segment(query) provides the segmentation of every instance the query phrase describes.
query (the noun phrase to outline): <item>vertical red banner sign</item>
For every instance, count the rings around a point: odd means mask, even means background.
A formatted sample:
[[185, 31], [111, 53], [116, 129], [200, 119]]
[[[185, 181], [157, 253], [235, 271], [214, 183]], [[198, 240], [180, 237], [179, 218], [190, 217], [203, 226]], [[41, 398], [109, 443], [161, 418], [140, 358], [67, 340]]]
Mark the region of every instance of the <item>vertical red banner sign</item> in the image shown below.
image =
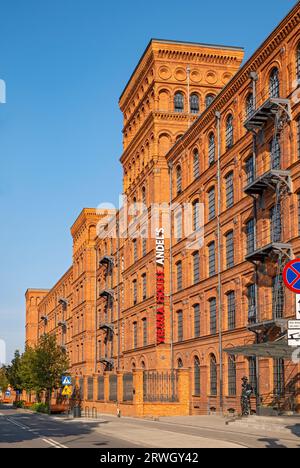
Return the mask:
[[156, 301], [157, 305], [156, 314], [156, 326], [157, 344], [165, 344], [165, 243], [164, 228], [156, 229]]

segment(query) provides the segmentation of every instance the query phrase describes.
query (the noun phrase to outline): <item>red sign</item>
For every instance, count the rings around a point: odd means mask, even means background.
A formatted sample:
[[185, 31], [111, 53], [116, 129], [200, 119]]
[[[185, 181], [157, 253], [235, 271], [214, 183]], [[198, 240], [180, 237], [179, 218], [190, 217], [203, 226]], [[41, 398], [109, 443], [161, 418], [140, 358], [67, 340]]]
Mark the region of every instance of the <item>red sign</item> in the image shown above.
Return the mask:
[[156, 317], [156, 326], [157, 344], [165, 344], [165, 274], [164, 270], [165, 252], [165, 246], [164, 229], [157, 229], [156, 236], [156, 263], [157, 267], [156, 276], [156, 300], [157, 304]]
[[297, 259], [290, 261], [285, 267], [283, 271], [283, 280], [285, 285], [288, 289], [296, 294], [300, 294], [300, 259]]

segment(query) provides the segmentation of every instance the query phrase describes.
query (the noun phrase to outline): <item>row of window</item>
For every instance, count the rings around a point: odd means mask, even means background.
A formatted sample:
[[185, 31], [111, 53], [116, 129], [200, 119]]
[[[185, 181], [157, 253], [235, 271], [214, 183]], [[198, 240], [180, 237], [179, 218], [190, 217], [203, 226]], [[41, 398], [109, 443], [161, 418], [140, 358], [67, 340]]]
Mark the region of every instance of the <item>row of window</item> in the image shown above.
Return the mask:
[[[177, 113], [183, 113], [185, 110], [185, 102], [184, 94], [180, 91], [175, 93], [174, 100], [174, 111]], [[189, 112], [193, 114], [199, 114], [200, 112], [200, 102], [198, 94], [194, 93], [190, 95], [190, 107]], [[211, 94], [208, 94], [205, 99], [205, 105], [207, 109], [211, 104], [215, 98], [215, 95]]]

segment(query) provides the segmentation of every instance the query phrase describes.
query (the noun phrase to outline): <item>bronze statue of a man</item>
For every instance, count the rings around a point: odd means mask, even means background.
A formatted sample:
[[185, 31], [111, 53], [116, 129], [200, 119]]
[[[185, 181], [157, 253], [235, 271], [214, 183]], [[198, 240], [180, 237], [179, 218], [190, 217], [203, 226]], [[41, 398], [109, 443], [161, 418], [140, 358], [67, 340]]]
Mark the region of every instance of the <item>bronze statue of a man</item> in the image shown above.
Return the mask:
[[253, 389], [249, 382], [247, 377], [246, 376], [242, 378], [242, 393], [241, 400], [242, 416], [247, 416], [251, 415], [251, 396], [253, 393]]

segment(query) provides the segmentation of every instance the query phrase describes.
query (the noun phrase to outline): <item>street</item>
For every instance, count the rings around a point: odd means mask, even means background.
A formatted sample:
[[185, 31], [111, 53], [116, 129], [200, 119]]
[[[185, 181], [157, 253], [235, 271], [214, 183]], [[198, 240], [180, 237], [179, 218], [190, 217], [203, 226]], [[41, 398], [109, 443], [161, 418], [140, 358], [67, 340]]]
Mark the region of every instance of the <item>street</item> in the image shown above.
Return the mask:
[[96, 448], [100, 449], [113, 448], [234, 448], [300, 448], [300, 432], [299, 417], [295, 423], [295, 427], [289, 426], [282, 428], [274, 426], [275, 422], [268, 428], [259, 422], [258, 425], [246, 426], [235, 424], [227, 426], [222, 418], [214, 417], [194, 417], [162, 418], [158, 421], [128, 418], [119, 419], [113, 416], [103, 415], [97, 420], [87, 420], [83, 418], [78, 420], [64, 416], [51, 417], [9, 408], [1, 408], [0, 409], [0, 448]]

